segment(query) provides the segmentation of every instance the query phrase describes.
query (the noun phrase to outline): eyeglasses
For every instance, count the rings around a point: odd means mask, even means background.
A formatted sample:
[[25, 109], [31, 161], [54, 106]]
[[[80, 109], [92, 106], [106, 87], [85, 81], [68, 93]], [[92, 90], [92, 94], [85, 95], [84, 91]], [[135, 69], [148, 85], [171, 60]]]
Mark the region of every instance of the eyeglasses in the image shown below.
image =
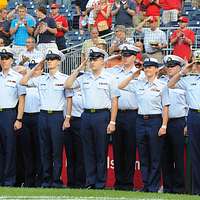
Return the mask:
[[58, 59], [57, 57], [52, 57], [50, 58], [46, 58], [47, 61], [59, 60]]

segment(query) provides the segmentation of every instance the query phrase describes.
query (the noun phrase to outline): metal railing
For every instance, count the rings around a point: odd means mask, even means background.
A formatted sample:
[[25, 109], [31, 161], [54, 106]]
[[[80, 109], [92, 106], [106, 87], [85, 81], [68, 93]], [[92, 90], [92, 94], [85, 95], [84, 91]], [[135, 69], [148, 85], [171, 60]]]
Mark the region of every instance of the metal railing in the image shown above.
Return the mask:
[[[61, 67], [61, 71], [66, 74], [71, 74], [71, 71], [75, 69], [81, 62], [81, 50], [83, 43], [71, 47], [64, 50], [66, 58], [63, 62]], [[170, 54], [173, 48], [173, 46], [171, 45], [169, 40], [171, 35], [173, 31], [177, 29], [179, 27], [161, 27], [160, 29], [164, 31], [166, 34], [168, 42], [167, 43], [167, 48], [164, 49], [164, 54], [166, 55]], [[193, 50], [200, 48], [200, 27], [188, 27], [196, 33], [195, 40], [195, 41], [192, 47]], [[106, 41], [109, 47], [111, 46], [111, 42], [114, 34], [113, 32], [103, 37]], [[135, 31], [133, 34], [134, 41], [140, 40], [142, 41], [143, 39], [143, 35], [141, 34], [137, 34]]]

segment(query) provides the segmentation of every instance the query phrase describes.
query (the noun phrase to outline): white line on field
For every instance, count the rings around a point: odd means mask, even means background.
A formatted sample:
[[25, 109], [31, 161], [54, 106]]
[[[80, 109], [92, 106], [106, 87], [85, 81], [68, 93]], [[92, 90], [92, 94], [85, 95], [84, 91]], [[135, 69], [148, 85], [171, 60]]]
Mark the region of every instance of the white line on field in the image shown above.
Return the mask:
[[116, 197], [81, 197], [65, 196], [0, 196], [0, 200], [29, 200], [33, 199], [46, 200], [64, 200], [166, 200], [168, 199], [152, 198], [141, 198], [119, 197], [120, 198]]

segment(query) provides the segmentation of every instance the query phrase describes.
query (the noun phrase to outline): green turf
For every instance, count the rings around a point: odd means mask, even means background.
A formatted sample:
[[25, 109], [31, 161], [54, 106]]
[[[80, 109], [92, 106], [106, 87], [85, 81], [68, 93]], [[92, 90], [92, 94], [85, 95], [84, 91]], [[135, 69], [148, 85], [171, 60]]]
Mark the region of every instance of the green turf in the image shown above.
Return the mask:
[[[70, 199], [69, 197], [85, 197], [85, 199], [87, 199], [86, 197], [98, 197], [95, 199], [102, 199], [99, 197], [104, 197], [104, 199], [109, 198], [127, 199], [131, 199], [138, 200], [138, 199], [143, 200], [158, 199], [169, 200], [173, 199], [174, 200], [200, 200], [200, 196], [184, 195], [174, 195], [170, 194], [152, 193], [129, 192], [120, 191], [108, 190], [91, 190], [79, 189], [81, 190], [75, 189], [43, 189], [29, 188], [31, 189], [25, 188], [4, 188], [0, 187], [0, 200], [5, 198], [1, 198], [1, 196], [59, 196], [68, 197], [68, 198], [65, 199]], [[30, 198], [25, 198], [28, 199]]]

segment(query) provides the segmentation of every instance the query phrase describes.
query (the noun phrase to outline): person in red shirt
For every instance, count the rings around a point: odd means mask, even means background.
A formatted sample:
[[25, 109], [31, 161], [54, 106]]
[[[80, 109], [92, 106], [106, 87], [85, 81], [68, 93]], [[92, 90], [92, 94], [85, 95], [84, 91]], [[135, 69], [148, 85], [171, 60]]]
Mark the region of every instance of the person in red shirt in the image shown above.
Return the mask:
[[158, 23], [159, 25], [160, 23], [159, 24], [160, 20], [160, 11], [161, 7], [159, 3], [159, 0], [143, 0], [142, 3], [142, 4], [144, 7], [146, 11], [145, 15], [146, 17], [153, 16], [157, 17]]
[[191, 30], [187, 28], [188, 22], [189, 24], [189, 19], [186, 17], [183, 16], [179, 18], [179, 24], [180, 28], [178, 30], [174, 31], [172, 35], [171, 36], [170, 41], [173, 46], [174, 44], [174, 47], [173, 54], [178, 56], [182, 58], [188, 60], [186, 61], [190, 61], [192, 55], [192, 51], [191, 47], [195, 40], [195, 33]]
[[51, 6], [51, 17], [54, 18], [55, 21], [57, 26], [56, 43], [58, 47], [59, 50], [62, 50], [67, 48], [66, 43], [65, 36], [64, 38], [65, 33], [69, 30], [68, 22], [66, 18], [66, 17], [63, 16], [59, 14], [59, 5], [55, 3], [54, 2]]
[[171, 22], [177, 22], [178, 20], [178, 16], [179, 12], [182, 8], [182, 1], [184, 0], [160, 0], [160, 4], [161, 4], [163, 10], [162, 19], [163, 24], [165, 25]]

